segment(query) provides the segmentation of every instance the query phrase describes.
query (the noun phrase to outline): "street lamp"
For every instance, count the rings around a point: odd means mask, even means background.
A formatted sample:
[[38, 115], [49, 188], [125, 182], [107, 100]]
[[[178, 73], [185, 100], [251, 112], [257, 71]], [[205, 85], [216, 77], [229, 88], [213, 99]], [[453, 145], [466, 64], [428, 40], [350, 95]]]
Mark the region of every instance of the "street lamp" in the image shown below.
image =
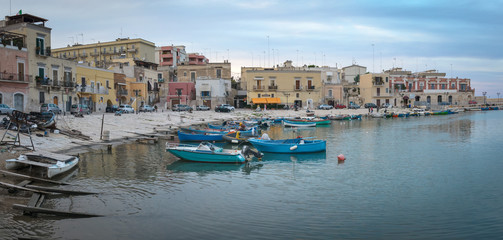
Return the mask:
[[483, 91], [485, 92], [482, 92], [482, 93], [484, 97], [484, 105], [486, 105], [486, 96], [487, 92]]
[[290, 93], [284, 93], [285, 97], [286, 95], [287, 100], [286, 105], [287, 103], [287, 109], [289, 109], [288, 100], [288, 96], [289, 98]]

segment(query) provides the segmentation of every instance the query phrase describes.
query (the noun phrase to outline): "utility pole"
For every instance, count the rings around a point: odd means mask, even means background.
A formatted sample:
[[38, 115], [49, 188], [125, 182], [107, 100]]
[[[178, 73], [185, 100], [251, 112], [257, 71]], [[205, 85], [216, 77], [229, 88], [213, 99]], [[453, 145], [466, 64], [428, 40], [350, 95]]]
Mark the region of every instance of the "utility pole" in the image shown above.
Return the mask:
[[270, 66], [270, 57], [269, 42], [269, 36], [267, 36], [267, 39], [268, 43], [267, 41], [268, 45], [268, 66]]
[[374, 57], [374, 45], [372, 42], [371, 46], [372, 44], [372, 48], [373, 52], [372, 51], [373, 55], [373, 67], [372, 72], [375, 73]]

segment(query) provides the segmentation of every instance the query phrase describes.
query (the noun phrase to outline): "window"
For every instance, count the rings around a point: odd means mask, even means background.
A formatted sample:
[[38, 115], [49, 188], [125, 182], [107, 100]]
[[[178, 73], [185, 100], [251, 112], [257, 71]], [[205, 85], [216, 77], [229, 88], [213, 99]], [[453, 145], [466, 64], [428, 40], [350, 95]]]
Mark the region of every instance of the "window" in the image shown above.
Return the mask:
[[187, 72], [184, 72], [183, 76], [186, 77], [187, 76]]
[[45, 48], [44, 38], [42, 37], [37, 37], [36, 40], [36, 54], [40, 55], [44, 55], [44, 46]]
[[55, 85], [58, 80], [58, 70], [57, 69], [53, 69], [53, 77], [52, 75], [53, 79], [53, 83], [54, 81]]
[[270, 86], [275, 86], [276, 84], [275, 83], [276, 77], [271, 77], [269, 78], [270, 82]]
[[388, 81], [388, 77], [386, 77], [385, 80], [386, 84]]
[[133, 43], [132, 48], [133, 49], [135, 49], [135, 45]]
[[261, 94], [258, 94], [258, 98], [262, 97], [261, 96]]
[[451, 85], [451, 89], [455, 89], [455, 83], [452, 83]]
[[298, 93], [296, 93], [296, 98], [299, 98], [300, 94]]
[[45, 93], [43, 92], [39, 92], [39, 103], [44, 103], [45, 101]]
[[274, 98], [274, 94], [271, 94], [271, 97]]
[[116, 47], [112, 48], [114, 49], [114, 53], [116, 53]]
[[446, 84], [441, 84], [441, 89], [446, 89]]
[[435, 84], [431, 84], [431, 89], [435, 89]]
[[94, 53], [97, 53], [97, 49], [95, 47], [94, 49]]
[[162, 79], [162, 73], [158, 73], [158, 79]]
[[389, 89], [387, 87], [386, 89], [386, 93], [389, 93]]
[[178, 96], [182, 95], [182, 89], [176, 89], [176, 93]]
[[109, 80], [106, 80], [106, 88], [109, 89], [110, 89], [109, 84]]
[[222, 78], [222, 74], [220, 73], [222, 73], [222, 69], [216, 69], [216, 78]]
[[196, 74], [195, 72], [191, 72], [191, 76], [189, 77], [191, 77], [191, 81], [194, 82], [195, 82]]
[[87, 78], [83, 77], [81, 79], [82, 86], [86, 86], [86, 79]]
[[201, 97], [210, 97], [210, 91], [201, 91]]
[[328, 91], [328, 97], [332, 97], [333, 95], [333, 91], [334, 90], [330, 89]]

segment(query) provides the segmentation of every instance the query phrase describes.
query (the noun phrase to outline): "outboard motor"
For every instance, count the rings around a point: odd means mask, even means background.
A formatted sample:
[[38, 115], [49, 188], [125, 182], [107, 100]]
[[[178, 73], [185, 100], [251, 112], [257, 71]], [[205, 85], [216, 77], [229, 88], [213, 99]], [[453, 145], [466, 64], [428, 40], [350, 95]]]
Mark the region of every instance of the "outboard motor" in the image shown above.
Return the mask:
[[249, 146], [245, 145], [242, 149], [241, 151], [244, 156], [248, 159], [250, 155], [252, 155], [258, 159], [260, 160], [263, 156], [263, 152], [262, 154], [260, 151], [253, 149], [252, 150]]

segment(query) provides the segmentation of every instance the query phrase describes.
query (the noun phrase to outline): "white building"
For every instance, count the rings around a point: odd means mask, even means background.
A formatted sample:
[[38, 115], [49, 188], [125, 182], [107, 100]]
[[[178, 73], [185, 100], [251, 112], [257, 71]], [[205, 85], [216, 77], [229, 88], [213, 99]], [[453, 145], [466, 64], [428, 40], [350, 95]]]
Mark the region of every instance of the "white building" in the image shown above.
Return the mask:
[[195, 89], [196, 87], [196, 99], [197, 105], [203, 105], [208, 106], [213, 109], [216, 106], [220, 104], [232, 104], [231, 93], [231, 80], [206, 78], [200, 77], [196, 79]]
[[342, 68], [343, 72], [342, 77], [343, 82], [345, 83], [354, 84], [355, 82], [354, 80], [356, 76], [360, 75], [360, 76], [366, 73], [366, 67], [361, 66], [353, 64], [353, 65], [345, 67]]

